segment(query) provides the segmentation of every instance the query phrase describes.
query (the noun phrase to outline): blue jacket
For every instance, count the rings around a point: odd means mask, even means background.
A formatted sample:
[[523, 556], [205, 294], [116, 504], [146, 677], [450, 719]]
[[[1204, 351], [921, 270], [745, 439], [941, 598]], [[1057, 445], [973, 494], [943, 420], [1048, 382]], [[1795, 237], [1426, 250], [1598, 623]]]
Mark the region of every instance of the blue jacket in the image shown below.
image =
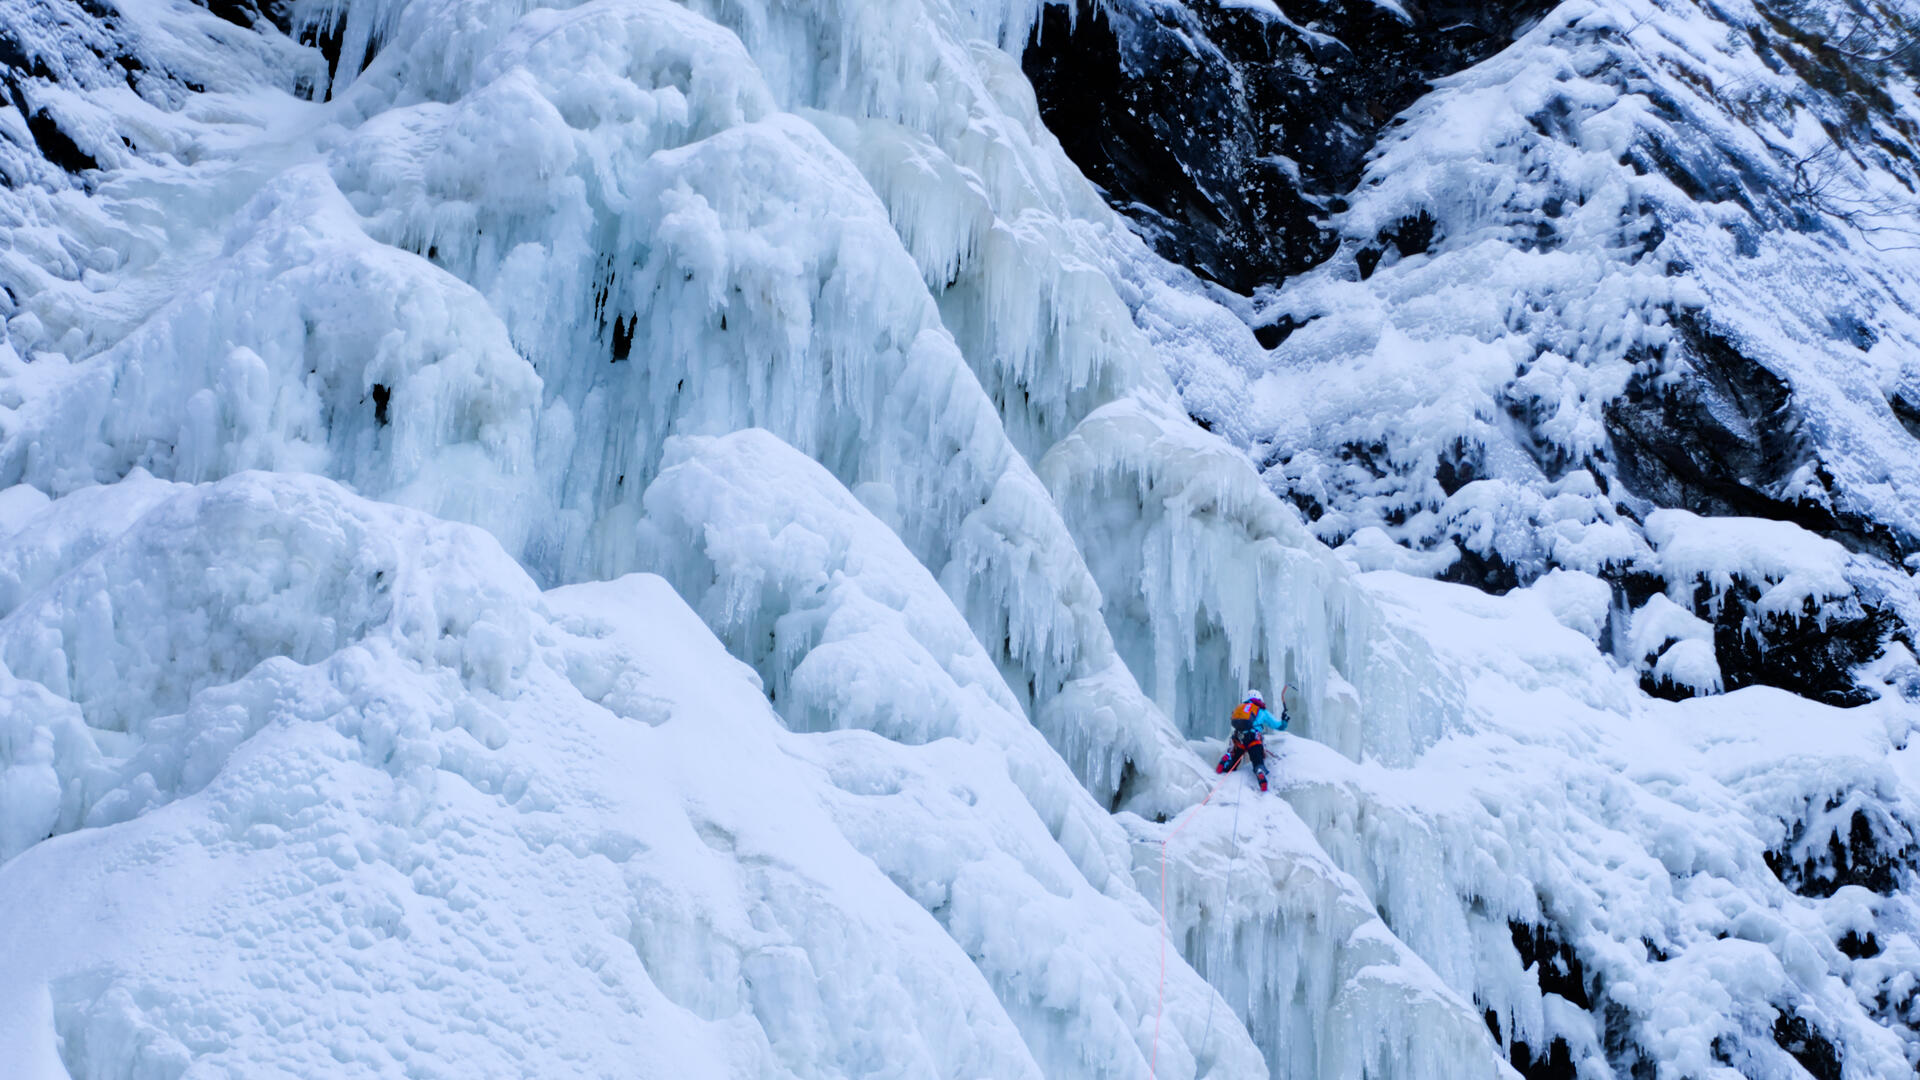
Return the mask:
[[[1256, 734], [1261, 734], [1268, 731], [1281, 732], [1287, 729], [1288, 721], [1284, 715], [1280, 719], [1276, 720], [1270, 711], [1263, 707], [1257, 711], [1251, 722], [1251, 729]], [[1240, 709], [1236, 708], [1236, 714]]]
[[1269, 731], [1280, 732], [1287, 730], [1289, 720], [1283, 715], [1281, 719], [1276, 720], [1269, 710], [1262, 708], [1255, 717], [1253, 723], [1253, 729], [1257, 732]]

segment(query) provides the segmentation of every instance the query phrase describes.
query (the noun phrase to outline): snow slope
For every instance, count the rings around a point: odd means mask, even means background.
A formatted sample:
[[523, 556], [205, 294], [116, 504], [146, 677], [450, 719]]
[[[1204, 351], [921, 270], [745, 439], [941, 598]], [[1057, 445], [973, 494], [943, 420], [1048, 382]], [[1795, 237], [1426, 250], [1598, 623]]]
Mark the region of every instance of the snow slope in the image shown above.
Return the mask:
[[[1612, 598], [1599, 579], [1564, 571], [1505, 598], [1352, 567], [1321, 544], [1239, 448], [1193, 424], [1177, 391], [1242, 354], [1247, 326], [1132, 235], [1060, 153], [1011, 54], [1037, 16], [1031, 6], [400, 0], [215, 12], [132, 0], [116, 8], [8, 5], [21, 92], [0, 116], [6, 336], [0, 345], [0, 892], [21, 918], [0, 929], [0, 1057], [39, 1077], [355, 1074], [1446, 1078], [1505, 1075], [1561, 1054], [1590, 1076], [1646, 1063], [1660, 1076], [1790, 1075], [1824, 1045], [1864, 1077], [1916, 1061], [1913, 718], [1894, 696], [1846, 711], [1759, 689], [1678, 704], [1650, 698], [1601, 645]], [[1207, 772], [1223, 708], [1249, 680], [1287, 697], [1294, 733], [1276, 741], [1280, 798]], [[1689, 522], [1675, 517], [1661, 555], [1692, 568]], [[1783, 599], [1828, 588], [1788, 570]]]

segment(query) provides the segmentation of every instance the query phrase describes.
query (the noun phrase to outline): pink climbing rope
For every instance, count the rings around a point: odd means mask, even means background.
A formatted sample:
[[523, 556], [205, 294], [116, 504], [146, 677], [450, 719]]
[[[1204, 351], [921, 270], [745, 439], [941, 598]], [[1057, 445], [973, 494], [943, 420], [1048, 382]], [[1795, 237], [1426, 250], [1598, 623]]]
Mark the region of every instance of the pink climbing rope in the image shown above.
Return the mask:
[[[1232, 765], [1201, 801], [1187, 812], [1160, 844], [1160, 885], [1159, 908], [1160, 935], [1159, 962], [1159, 982], [1156, 1006], [1154, 1035], [1150, 1058], [1149, 1080], [1157, 1079], [1157, 1057], [1163, 1008], [1166, 966], [1165, 957], [1167, 943], [1166, 902], [1166, 847], [1192, 819], [1200, 808], [1205, 806], [1248, 755], [1243, 754], [1235, 758]], [[1285, 684], [1281, 693], [1281, 703], [1284, 711], [1287, 691], [1293, 689], [1290, 684]], [[1236, 847], [1238, 842], [1238, 824], [1236, 810], [1235, 835]]]

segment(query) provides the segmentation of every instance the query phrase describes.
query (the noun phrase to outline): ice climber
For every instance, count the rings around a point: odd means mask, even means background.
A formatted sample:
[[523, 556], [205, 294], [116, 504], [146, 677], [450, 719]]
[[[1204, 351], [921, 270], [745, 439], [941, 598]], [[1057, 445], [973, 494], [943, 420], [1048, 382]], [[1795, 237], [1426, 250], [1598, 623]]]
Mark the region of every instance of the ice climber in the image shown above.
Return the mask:
[[1285, 715], [1276, 720], [1271, 712], [1267, 710], [1261, 692], [1249, 688], [1242, 702], [1233, 712], [1231, 718], [1232, 730], [1228, 748], [1215, 768], [1217, 773], [1225, 774], [1237, 765], [1242, 754], [1251, 758], [1260, 791], [1268, 791], [1268, 785], [1263, 738], [1264, 732], [1284, 732], [1289, 724]]

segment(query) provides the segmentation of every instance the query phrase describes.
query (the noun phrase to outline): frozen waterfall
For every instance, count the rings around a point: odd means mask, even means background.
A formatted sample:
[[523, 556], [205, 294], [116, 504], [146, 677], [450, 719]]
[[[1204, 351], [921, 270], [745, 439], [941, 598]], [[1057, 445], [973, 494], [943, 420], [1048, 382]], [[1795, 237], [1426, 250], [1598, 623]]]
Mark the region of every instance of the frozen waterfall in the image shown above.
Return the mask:
[[[26, 59], [0, 135], [0, 909], [0, 1072], [30, 1080], [224, 1075], [543, 1076], [1462, 1080], [1563, 1059], [1576, 1076], [1793, 1078], [1823, 1046], [1852, 1078], [1902, 1075], [1920, 1061], [1920, 762], [1914, 710], [1897, 695], [1845, 710], [1763, 687], [1675, 702], [1650, 696], [1610, 635], [1615, 597], [1576, 560], [1500, 597], [1399, 572], [1418, 553], [1358, 538], [1336, 553], [1263, 476], [1243, 430], [1204, 429], [1191, 403], [1257, 383], [1255, 418], [1320, 423], [1366, 388], [1283, 373], [1256, 380], [1251, 308], [1157, 257], [1060, 151], [1018, 63], [1039, 3], [980, 0], [307, 0], [235, 12], [153, 0], [0, 0], [1, 40]], [[1676, 596], [1631, 612], [1631, 634], [1671, 683], [1719, 689], [1710, 625], [1684, 608], [1689, 583], [1760, 582], [1782, 612], [1860, 588], [1844, 551], [1662, 510], [1645, 529]], [[1272, 744], [1276, 794], [1212, 774], [1228, 707], [1249, 683], [1286, 702], [1294, 728]], [[1325, 280], [1260, 302], [1327, 309], [1317, 349], [1391, 338], [1361, 282]], [[1601, 237], [1539, 289], [1668, 299], [1666, 278], [1607, 274]], [[1471, 411], [1474, 386], [1393, 385], [1421, 440]], [[1428, 311], [1491, 369], [1511, 359], [1458, 320]], [[1623, 543], [1596, 509], [1568, 545]], [[1553, 505], [1605, 503], [1569, 480]]]

